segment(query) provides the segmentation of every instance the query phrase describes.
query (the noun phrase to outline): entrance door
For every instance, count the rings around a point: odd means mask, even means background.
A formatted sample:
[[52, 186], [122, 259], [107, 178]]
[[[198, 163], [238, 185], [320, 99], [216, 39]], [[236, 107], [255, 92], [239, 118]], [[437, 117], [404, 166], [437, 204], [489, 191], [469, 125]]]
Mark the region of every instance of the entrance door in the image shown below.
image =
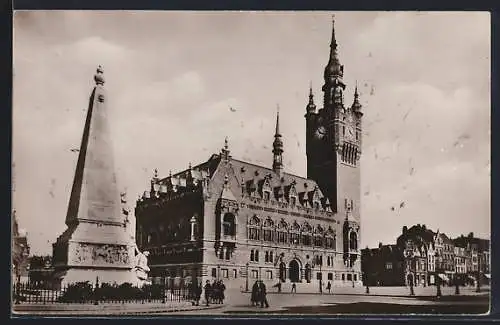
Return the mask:
[[300, 267], [298, 262], [296, 261], [298, 260], [292, 260], [289, 264], [289, 277], [291, 282], [299, 282], [300, 278]]

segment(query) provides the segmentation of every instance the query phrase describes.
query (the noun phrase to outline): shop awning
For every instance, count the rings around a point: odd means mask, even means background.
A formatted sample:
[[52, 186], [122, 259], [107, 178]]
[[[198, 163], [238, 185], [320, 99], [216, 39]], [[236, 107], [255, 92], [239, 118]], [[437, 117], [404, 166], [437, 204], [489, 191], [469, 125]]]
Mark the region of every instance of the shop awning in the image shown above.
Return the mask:
[[470, 275], [468, 275], [468, 278], [475, 281], [476, 279], [476, 278]]
[[449, 281], [449, 278], [444, 274], [438, 274], [438, 275], [441, 279], [445, 281]]
[[484, 274], [485, 277], [489, 279], [491, 278], [491, 275], [489, 274]]

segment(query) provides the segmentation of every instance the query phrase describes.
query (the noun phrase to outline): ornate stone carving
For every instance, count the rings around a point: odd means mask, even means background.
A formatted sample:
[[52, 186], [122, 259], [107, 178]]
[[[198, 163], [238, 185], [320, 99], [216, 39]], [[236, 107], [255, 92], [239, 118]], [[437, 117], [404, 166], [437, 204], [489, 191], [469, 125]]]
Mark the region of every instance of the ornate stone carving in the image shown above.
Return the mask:
[[123, 245], [77, 243], [74, 248], [71, 261], [73, 264], [97, 266], [128, 266], [131, 262], [127, 246]]

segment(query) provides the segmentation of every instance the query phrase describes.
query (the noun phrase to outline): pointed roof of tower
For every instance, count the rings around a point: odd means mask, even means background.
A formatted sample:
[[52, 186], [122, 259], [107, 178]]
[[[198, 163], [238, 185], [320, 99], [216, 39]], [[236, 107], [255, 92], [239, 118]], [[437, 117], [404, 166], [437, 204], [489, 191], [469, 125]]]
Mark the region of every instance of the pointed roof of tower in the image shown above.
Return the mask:
[[314, 97], [312, 89], [312, 82], [310, 83], [309, 92], [309, 99], [308, 104], [306, 108], [307, 113], [314, 113], [316, 110], [316, 106], [314, 102]]
[[343, 78], [343, 67], [340, 63], [338, 56], [338, 50], [337, 52], [338, 45], [336, 40], [335, 29], [335, 18], [333, 15], [332, 20], [332, 34], [330, 46], [330, 55], [328, 63], [325, 69], [324, 75], [325, 79], [331, 79], [332, 77]]
[[359, 101], [359, 95], [358, 91], [357, 80], [356, 83], [354, 95], [354, 100], [352, 105], [352, 109], [356, 112], [361, 113], [362, 106], [360, 102]]
[[281, 137], [280, 131], [279, 128], [279, 104], [277, 107], [276, 127], [275, 132], [275, 137]]

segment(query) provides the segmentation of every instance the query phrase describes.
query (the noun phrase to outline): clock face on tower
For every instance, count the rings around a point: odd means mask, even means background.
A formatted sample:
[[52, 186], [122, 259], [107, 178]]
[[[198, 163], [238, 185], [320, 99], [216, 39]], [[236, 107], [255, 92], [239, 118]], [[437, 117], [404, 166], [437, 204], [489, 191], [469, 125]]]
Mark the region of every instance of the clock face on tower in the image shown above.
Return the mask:
[[326, 134], [326, 130], [324, 126], [318, 126], [316, 130], [314, 135], [316, 139], [320, 140], [324, 138]]
[[354, 141], [355, 133], [354, 127], [351, 125], [347, 125], [346, 128], [346, 136], [348, 140], [353, 141]]

